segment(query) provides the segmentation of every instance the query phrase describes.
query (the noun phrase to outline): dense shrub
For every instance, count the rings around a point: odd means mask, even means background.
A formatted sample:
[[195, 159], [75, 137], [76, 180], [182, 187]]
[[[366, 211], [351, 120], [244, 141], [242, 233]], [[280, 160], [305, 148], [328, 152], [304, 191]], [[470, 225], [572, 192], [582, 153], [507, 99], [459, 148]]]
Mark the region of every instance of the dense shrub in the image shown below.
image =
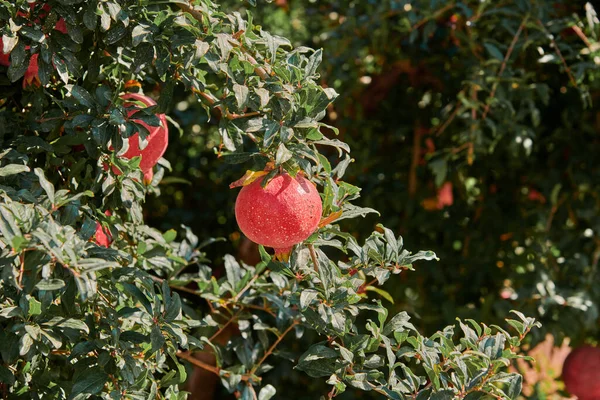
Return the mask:
[[[548, 332], [582, 342], [596, 333], [598, 291], [593, 284], [598, 264], [598, 186], [596, 114], [590, 106], [596, 92], [598, 20], [591, 6], [572, 2], [412, 2], [279, 2], [259, 5], [247, 15], [231, 11], [241, 3], [217, 6], [207, 0], [188, 3], [60, 0], [36, 3], [0, 1], [3, 57], [0, 61], [0, 176], [1, 320], [2, 394], [8, 398], [179, 398], [191, 364], [219, 375], [226, 390], [244, 398], [269, 399], [278, 390], [283, 397], [337, 395], [349, 386], [394, 398], [477, 398], [491, 392], [497, 398], [516, 398], [521, 386], [521, 376], [502, 372], [535, 322], [518, 313], [518, 321], [502, 322], [512, 307], [543, 320], [545, 327], [533, 331], [538, 339]], [[239, 248], [243, 242], [233, 221], [234, 192], [228, 185], [249, 170], [262, 172], [269, 163], [275, 164], [265, 182], [282, 170], [294, 175], [301, 171], [317, 185], [323, 201], [323, 226], [305, 242], [295, 247], [288, 261], [275, 260], [261, 247], [257, 264], [235, 261], [230, 245], [210, 237], [228, 236]], [[151, 145], [148, 133], [168, 121], [170, 146], [151, 177], [140, 168], [140, 157], [128, 158], [129, 138], [138, 132], [140, 149]], [[418, 264], [417, 272], [407, 272], [415, 261], [435, 259], [434, 252], [407, 253], [399, 237], [376, 222], [374, 209], [382, 211], [384, 223], [402, 233], [412, 248], [433, 248], [442, 261]], [[141, 93], [156, 99], [158, 105], [124, 103], [124, 93]], [[192, 351], [214, 349], [217, 366], [198, 361]], [[472, 320], [446, 328], [457, 316], [498, 323], [493, 329]], [[234, 325], [240, 333], [220, 344], [218, 335]], [[316, 391], [297, 394], [290, 381]], [[326, 390], [297, 371], [329, 383]], [[99, 246], [99, 231], [111, 239]], [[281, 33], [276, 37], [252, 21]], [[372, 298], [395, 302], [387, 308]]]

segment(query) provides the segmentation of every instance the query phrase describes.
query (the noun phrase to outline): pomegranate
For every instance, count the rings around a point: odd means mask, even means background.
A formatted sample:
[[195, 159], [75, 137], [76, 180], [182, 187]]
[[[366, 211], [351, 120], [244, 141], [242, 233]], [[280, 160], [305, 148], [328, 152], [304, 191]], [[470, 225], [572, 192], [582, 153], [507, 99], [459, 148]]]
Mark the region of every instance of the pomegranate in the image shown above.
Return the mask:
[[[109, 247], [112, 241], [112, 236], [109, 230], [102, 227], [101, 222], [96, 222], [95, 241], [97, 245], [104, 247]], [[106, 210], [104, 214], [107, 216], [111, 216], [112, 214], [110, 210]]]
[[23, 83], [23, 87], [24, 89], [32, 85], [37, 87], [41, 86], [41, 82], [39, 77], [38, 54], [35, 54], [31, 56], [28, 68], [25, 73]]
[[[24, 75], [24, 79], [22, 84], [24, 89], [25, 89], [32, 85], [39, 87], [41, 84], [39, 77], [38, 54], [33, 54], [30, 59], [28, 68]], [[7, 67], [10, 66], [10, 53], [4, 53], [4, 46], [1, 37], [0, 39], [0, 65]], [[60, 18], [55, 25], [54, 29], [64, 34], [67, 34], [67, 26], [64, 19]], [[42, 12], [38, 14], [42, 18], [46, 18], [51, 9], [51, 5], [45, 4], [42, 7]], [[41, 24], [42, 22], [39, 17], [33, 21], [36, 24]], [[20, 11], [17, 14], [24, 17], [28, 16], [24, 12]], [[35, 2], [30, 4], [30, 8], [32, 11], [37, 3]], [[29, 50], [31, 46], [26, 46], [24, 49]]]
[[573, 395], [577, 396], [581, 400], [593, 400], [600, 399], [600, 348], [589, 346], [582, 346], [572, 351], [567, 357], [563, 365], [562, 377], [567, 390]]
[[442, 209], [447, 206], [451, 206], [453, 203], [453, 193], [452, 189], [453, 187], [451, 182], [445, 182], [442, 186], [438, 191], [437, 202], [437, 209]]
[[0, 65], [7, 67], [10, 66], [10, 53], [4, 53], [4, 46], [2, 38], [0, 36]]
[[[147, 145], [142, 151], [139, 146], [139, 134], [136, 133], [128, 138], [129, 146], [126, 152], [122, 154], [122, 157], [129, 159], [137, 156], [141, 156], [140, 168], [144, 175], [144, 182], [151, 182], [153, 175], [153, 168], [165, 152], [168, 145], [168, 129], [165, 114], [158, 115], [160, 122], [160, 126], [151, 126], [140, 120], [132, 119], [135, 122], [145, 127], [149, 132], [147, 139]], [[144, 95], [133, 93], [129, 93], [122, 96], [122, 99], [139, 101], [148, 106], [153, 106], [157, 103], [152, 99]], [[128, 112], [128, 117], [133, 117], [138, 110], [132, 110]], [[118, 175], [121, 173], [114, 167], [113, 172]], [[125, 106], [131, 106], [133, 103], [126, 101]]]
[[249, 239], [259, 244], [274, 248], [276, 255], [288, 253], [294, 245], [307, 239], [315, 230], [319, 224], [322, 212], [322, 202], [315, 185], [301, 175], [292, 178], [289, 174], [285, 173], [275, 177], [263, 188], [261, 184], [264, 176], [243, 187], [236, 200], [235, 209], [236, 219], [241, 230]]
[[[24, 75], [23, 83], [22, 84], [24, 89], [32, 85], [41, 86], [38, 73], [39, 69], [38, 64], [38, 54], [33, 54], [30, 59], [28, 67]], [[3, 42], [0, 36], [0, 65], [7, 67], [9, 67], [11, 63], [10, 60], [10, 53], [6, 54], [4, 52], [4, 47]], [[26, 46], [26, 49], [29, 49], [29, 46]]]

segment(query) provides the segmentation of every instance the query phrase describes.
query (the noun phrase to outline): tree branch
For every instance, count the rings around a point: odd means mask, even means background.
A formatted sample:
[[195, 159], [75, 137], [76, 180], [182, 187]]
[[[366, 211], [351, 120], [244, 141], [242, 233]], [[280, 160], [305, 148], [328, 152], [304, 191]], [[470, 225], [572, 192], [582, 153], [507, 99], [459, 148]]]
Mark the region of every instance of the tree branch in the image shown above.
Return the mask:
[[252, 369], [250, 375], [254, 375], [258, 369], [262, 364], [272, 353], [283, 339], [295, 326], [299, 324], [299, 320], [294, 320], [290, 326], [284, 331], [270, 347], [265, 353], [261, 359]]
[[[507, 63], [517, 43], [521, 33], [528, 19], [528, 14], [523, 20], [518, 29], [511, 43], [503, 60], [499, 71], [497, 75], [497, 80], [501, 77], [507, 65]], [[485, 120], [490, 109], [491, 102], [495, 96], [498, 84], [498, 80], [494, 84], [486, 105], [484, 111], [482, 115], [482, 120]]]

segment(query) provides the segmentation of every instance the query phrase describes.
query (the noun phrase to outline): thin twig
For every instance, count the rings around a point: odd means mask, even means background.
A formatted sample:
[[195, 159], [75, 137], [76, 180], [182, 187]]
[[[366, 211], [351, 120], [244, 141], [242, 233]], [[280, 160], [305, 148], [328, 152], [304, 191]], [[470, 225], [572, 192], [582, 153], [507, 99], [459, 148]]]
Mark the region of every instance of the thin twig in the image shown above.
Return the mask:
[[[471, 117], [472, 121], [470, 129], [470, 133], [471, 139], [468, 143], [467, 161], [468, 165], [472, 165], [473, 161], [474, 152], [475, 130], [476, 126], [474, 122], [477, 120], [477, 112], [476, 108], [472, 108], [471, 113]], [[473, 104], [477, 104], [477, 91], [475, 86], [471, 86], [471, 100]]]
[[214, 96], [208, 93], [193, 88], [192, 91], [200, 96], [206, 100], [209, 104], [209, 105], [213, 106], [220, 111], [221, 115], [226, 118], [231, 120], [243, 118], [247, 118], [255, 116], [261, 115], [261, 112], [255, 111], [240, 114], [232, 113], [224, 107], [220, 105], [214, 105], [219, 101]]
[[238, 316], [241, 314], [242, 310], [239, 310], [236, 314], [231, 317], [222, 327], [209, 338], [210, 343], [211, 342], [218, 336], [232, 323], [237, 320]]
[[[213, 373], [220, 377], [222, 375], [229, 376], [229, 372], [222, 373], [221, 369], [216, 366], [206, 363], [196, 358], [189, 352], [178, 351], [176, 354], [179, 358], [183, 359], [189, 362], [195, 366], [205, 370]], [[250, 374], [241, 375], [241, 380], [246, 381], [250, 380], [251, 376]]]
[[574, 25], [571, 27], [574, 32], [581, 38], [585, 45], [589, 48], [591, 48], [591, 44], [588, 38], [578, 25]]
[[295, 326], [299, 324], [299, 320], [294, 320], [290, 326], [284, 331], [270, 347], [260, 360], [252, 369], [250, 375], [254, 375], [258, 369], [262, 364], [272, 353], [283, 339]]
[[452, 122], [462, 109], [462, 107], [460, 107], [457, 103], [454, 110], [440, 127], [438, 131], [436, 132], [436, 136], [438, 136], [442, 134], [445, 130]]
[[20, 289], [24, 289], [22, 287], [22, 280], [23, 278], [25, 265], [24, 260], [24, 254], [22, 253], [19, 254], [20, 267], [18, 279], [18, 282], [17, 282]]
[[431, 15], [427, 17], [424, 18], [411, 27], [411, 31], [418, 29], [426, 23], [431, 20], [436, 18], [440, 15], [452, 8], [456, 6], [454, 2], [448, 4]]
[[[498, 79], [501, 77], [507, 65], [507, 63], [518, 41], [520, 35], [528, 19], [528, 14], [523, 20], [518, 29], [510, 45], [504, 58], [497, 76]], [[482, 120], [485, 120], [490, 109], [491, 102], [495, 96], [498, 84], [498, 80], [494, 84], [483, 113], [482, 116]]]
[[571, 70], [567, 64], [565, 59], [562, 54], [553, 36], [547, 32], [547, 31], [541, 20], [538, 20], [538, 24], [541, 25], [544, 30], [547, 34], [550, 39], [552, 47], [554, 48], [556, 53], [561, 61], [570, 80], [570, 82], [574, 85], [572, 86], [578, 87], [577, 83], [575, 79], [572, 74]]
[[420, 160], [421, 154], [421, 128], [418, 122], [416, 122], [414, 130], [413, 144], [412, 153], [413, 151], [411, 163], [409, 171], [409, 175], [408, 192], [410, 197], [414, 197], [417, 191], [417, 168]]
[[241, 291], [237, 293], [235, 297], [233, 299], [234, 302], [237, 302], [240, 298], [252, 285], [256, 280], [260, 277], [261, 273], [259, 273], [253, 276], [253, 277]]
[[275, 313], [271, 310], [269, 308], [257, 305], [252, 304], [236, 303], [229, 303], [241, 307], [258, 310], [263, 311], [275, 318], [277, 317]]
[[546, 223], [546, 232], [549, 232], [551, 228], [553, 220], [555, 215], [558, 210], [566, 200], [566, 197], [561, 197], [557, 203], [557, 204], [552, 207]]
[[227, 112], [227, 117], [230, 119], [234, 119], [247, 118], [261, 115], [261, 112], [257, 111], [250, 112], [241, 114], [231, 113], [228, 110]]

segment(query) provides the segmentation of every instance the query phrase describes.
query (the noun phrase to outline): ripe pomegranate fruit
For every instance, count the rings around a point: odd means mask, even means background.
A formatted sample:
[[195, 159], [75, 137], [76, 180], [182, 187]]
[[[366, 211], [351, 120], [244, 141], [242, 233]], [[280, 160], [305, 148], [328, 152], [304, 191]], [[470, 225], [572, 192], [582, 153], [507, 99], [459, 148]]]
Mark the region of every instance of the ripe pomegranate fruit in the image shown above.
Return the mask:
[[[142, 150], [139, 146], [139, 134], [136, 133], [128, 138], [129, 148], [121, 157], [129, 159], [137, 156], [141, 156], [140, 168], [144, 175], [144, 181], [147, 183], [151, 181], [153, 176], [153, 168], [164, 153], [168, 145], [168, 129], [165, 114], [159, 114], [160, 126], [151, 126], [140, 120], [133, 118], [133, 121], [145, 127], [149, 132], [147, 139], [147, 146]], [[130, 100], [139, 101], [148, 106], [153, 106], [157, 103], [152, 99], [144, 95], [133, 93], [129, 93], [120, 97], [125, 100]], [[138, 112], [137, 110], [131, 110], [127, 113], [130, 118]], [[117, 175], [121, 173], [118, 169], [113, 168], [113, 172]], [[124, 106], [132, 106], [133, 102], [126, 102]]]
[[589, 346], [583, 346], [573, 350], [567, 357], [563, 365], [562, 377], [567, 390], [573, 395], [577, 396], [581, 400], [595, 400], [600, 399], [600, 348]]
[[[112, 241], [112, 236], [109, 230], [102, 227], [101, 222], [96, 222], [95, 241], [97, 245], [104, 247], [109, 247]], [[111, 216], [112, 214], [110, 210], [106, 210], [105, 213], [106, 216]]]
[[315, 185], [301, 175], [292, 178], [289, 174], [285, 173], [275, 177], [263, 188], [261, 184], [264, 177], [258, 179], [242, 188], [236, 200], [235, 209], [236, 219], [241, 230], [249, 239], [259, 244], [274, 248], [276, 255], [286, 254], [291, 250], [292, 246], [305, 240], [314, 232], [318, 225], [322, 214], [322, 202]]

